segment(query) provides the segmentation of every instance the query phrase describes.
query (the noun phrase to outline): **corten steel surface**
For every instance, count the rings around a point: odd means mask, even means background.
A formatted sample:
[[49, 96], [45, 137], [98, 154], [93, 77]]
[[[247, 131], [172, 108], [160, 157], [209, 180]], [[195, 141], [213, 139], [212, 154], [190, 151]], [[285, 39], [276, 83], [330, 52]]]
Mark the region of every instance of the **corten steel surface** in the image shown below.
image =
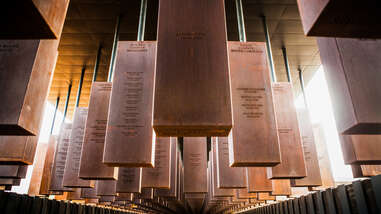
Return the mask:
[[258, 195], [258, 200], [263, 201], [271, 200], [275, 200], [276, 198], [277, 197], [269, 194], [271, 193], [265, 192], [261, 192], [257, 193]]
[[324, 189], [328, 188], [336, 186], [335, 185], [335, 184], [332, 173], [330, 160], [328, 156], [327, 141], [325, 138], [325, 136], [323, 128], [320, 124], [315, 124], [314, 126], [313, 124], [313, 129], [315, 140], [316, 147], [318, 155], [320, 172], [322, 180], [322, 184], [321, 188]]
[[20, 166], [19, 169], [18, 174], [18, 178], [26, 178], [27, 173], [28, 169], [28, 166], [26, 165], [22, 165], [24, 166]]
[[271, 180], [272, 184], [273, 192], [272, 190], [271, 195], [278, 196], [287, 196], [291, 195], [291, 187], [290, 180], [288, 179], [273, 179], [275, 180]]
[[207, 141], [206, 137], [184, 137], [183, 142], [183, 153], [184, 175], [184, 193], [206, 193], [207, 191]]
[[[57, 200], [68, 200], [67, 198], [68, 192], [51, 192], [56, 194], [54, 194], [54, 199]], [[59, 193], [61, 194], [58, 194]]]
[[158, 136], [227, 136], [232, 126], [232, 118], [228, 66], [226, 46], [226, 34], [224, 2], [217, 0], [208, 1], [198, 0], [191, 1], [169, 0], [159, 2], [158, 34], [157, 38], [158, 44], [155, 86], [154, 115], [153, 127]]
[[108, 179], [113, 180], [117, 179], [118, 168], [109, 167], [102, 163], [106, 130], [110, 95], [112, 84], [111, 82], [94, 82], [92, 86], [85, 129], [84, 137], [81, 154], [79, 170], [79, 176], [81, 179], [92, 180], [99, 180]]
[[234, 196], [230, 198], [230, 203], [237, 204], [246, 203], [250, 200], [246, 199], [240, 199], [237, 197], [237, 193], [236, 191]]
[[353, 164], [355, 165], [351, 165], [353, 177], [356, 178], [369, 177], [381, 174], [381, 166], [379, 165], [357, 165]]
[[356, 164], [358, 165], [363, 164], [363, 165], [370, 164], [381, 164], [381, 135], [340, 135], [340, 140], [344, 161], [345, 164]]
[[115, 201], [132, 201], [133, 199], [133, 193], [117, 193], [117, 195], [115, 199]]
[[309, 36], [334, 37], [368, 38], [381, 38], [381, 33], [380, 29], [381, 25], [377, 20], [381, 20], [381, 16], [376, 8], [379, 8], [380, 5], [374, 1], [364, 1], [360, 2], [356, 1], [350, 1], [324, 0], [319, 1], [297, 0], [305, 34]]
[[243, 188], [247, 188], [246, 179], [246, 169], [243, 167], [229, 167], [229, 152], [228, 137], [213, 137], [212, 140], [213, 147], [212, 145], [213, 154], [216, 158], [217, 178], [217, 184], [218, 188], [224, 188], [222, 189], [230, 188], [234, 189]]
[[303, 195], [305, 195], [309, 193], [308, 187], [291, 187], [291, 195], [288, 197], [293, 198], [297, 198]]
[[239, 189], [235, 190], [237, 194], [237, 198], [240, 199], [244, 199], [257, 198], [257, 194], [255, 193], [249, 193], [247, 188], [243, 189]]
[[154, 146], [155, 142], [153, 137], [152, 122], [153, 89], [154, 85], [155, 69], [156, 42], [119, 42], [114, 74], [113, 84], [112, 88], [104, 151], [103, 163], [112, 166], [145, 167], [154, 167]]
[[81, 188], [73, 188], [74, 191], [70, 192], [68, 192], [67, 197], [66, 201], [67, 200], [80, 200], [84, 198], [81, 198]]
[[153, 188], [143, 188], [142, 187], [141, 192], [142, 193], [134, 193], [134, 195], [136, 194], [136, 196], [140, 199], [153, 199]]
[[88, 109], [87, 107], [78, 107], [76, 110], [73, 121], [72, 129], [69, 142], [65, 167], [63, 178], [63, 186], [66, 187], [79, 188], [94, 187], [94, 180], [84, 180], [79, 178], [78, 176], [80, 164], [80, 159], [82, 147], [84, 136], [84, 132]]
[[177, 191], [178, 181], [177, 179], [179, 159], [177, 144], [177, 138], [173, 137], [171, 138], [170, 139], [171, 148], [170, 155], [170, 168], [169, 166], [170, 172], [170, 188], [168, 189], [155, 189], [155, 195], [159, 196], [160, 197], [175, 199], [177, 196]]
[[119, 167], [118, 180], [117, 178], [116, 191], [118, 193], [140, 193], [141, 191], [142, 168], [131, 168]]
[[[28, 190], [28, 195], [32, 196], [36, 196], [40, 195], [40, 192], [41, 182], [43, 178], [43, 171], [45, 167], [45, 162], [46, 154], [48, 150], [49, 146], [49, 144], [43, 143], [38, 143], [36, 151], [36, 156], [34, 160], [33, 166], [33, 170]], [[0, 166], [0, 171], [1, 169], [4, 166]], [[4, 174], [1, 171], [0, 174]], [[15, 166], [10, 166], [13, 167]]]
[[[42, 176], [40, 182], [39, 194], [42, 195], [49, 195], [49, 191], [50, 183], [51, 182], [53, 178], [52, 179], [53, 173], [52, 175], [53, 163], [54, 159], [57, 145], [57, 136], [51, 135], [50, 134], [49, 139], [46, 151], [44, 155], [43, 162]], [[36, 166], [37, 165], [33, 166], [36, 167]]]
[[116, 196], [116, 180], [97, 180], [96, 183], [96, 195], [101, 196]]
[[92, 204], [93, 205], [97, 205], [99, 203], [99, 199], [97, 198], [98, 199], [92, 198], [85, 198], [85, 204], [87, 205]]
[[377, 54], [381, 46], [380, 40], [368, 40], [337, 38], [318, 38], [317, 40], [323, 65], [324, 65], [328, 88], [330, 93], [337, 128], [339, 133], [344, 134], [381, 134], [381, 114], [379, 113], [381, 108], [381, 86], [379, 82], [381, 75], [379, 68], [381, 65], [381, 56]]
[[4, 178], [0, 178], [0, 186], [19, 186], [21, 181], [21, 179], [16, 179]]
[[276, 179], [285, 178], [299, 178], [306, 177], [306, 168], [304, 159], [303, 150], [296, 111], [294, 104], [294, 97], [291, 84], [287, 82], [283, 82], [281, 83], [272, 83], [273, 94], [274, 98], [274, 103], [275, 115], [277, 123], [281, 158], [281, 163], [274, 167], [268, 168], [267, 173], [268, 178]]
[[298, 120], [299, 122], [299, 127], [302, 139], [304, 157], [305, 161], [307, 175], [305, 178], [295, 179], [291, 179], [291, 185], [296, 187], [297, 186], [322, 186], [322, 181], [320, 173], [319, 162], [314, 137], [313, 130], [310, 119], [308, 110], [304, 109], [297, 109]]
[[46, 98], [50, 87], [51, 79], [57, 59], [57, 54], [58, 40], [0, 40], [0, 96], [3, 101], [7, 103], [0, 110], [0, 135], [38, 135]]
[[25, 167], [29, 167], [28, 166], [18, 165], [0, 165], [0, 178], [10, 178], [14, 179], [15, 178], [22, 178], [23, 175], [25, 171]]
[[106, 202], [114, 202], [115, 200], [115, 196], [100, 196], [99, 200], [98, 198], [99, 203]]
[[209, 181], [211, 187], [210, 188], [211, 192], [210, 193], [212, 197], [229, 197], [234, 196], [234, 189], [224, 189], [218, 188], [217, 183], [218, 183], [217, 178], [217, 168], [216, 149], [216, 144], [214, 143], [212, 143], [212, 151], [210, 151], [209, 156], [210, 159], [209, 164], [208, 171], [210, 178], [210, 183]]
[[230, 161], [230, 166], [274, 166], [280, 163], [280, 153], [274, 109], [273, 97], [271, 89], [270, 74], [268, 66], [266, 48], [264, 43], [252, 42], [228, 42], [228, 49], [231, 83], [234, 123], [231, 133], [229, 137]]
[[98, 199], [99, 197], [98, 195], [97, 197], [97, 192], [95, 191], [97, 191], [96, 187], [92, 188], [81, 188], [81, 193], [80, 197], [86, 199]]
[[38, 137], [36, 136], [0, 136], [0, 164], [23, 165], [32, 165], [34, 160], [35, 153], [37, 145]]
[[72, 191], [72, 189], [64, 187], [63, 186], [63, 179], [64, 171], [66, 163], [67, 155], [72, 128], [72, 124], [70, 123], [63, 123], [58, 137], [57, 144], [54, 155], [53, 168], [52, 166], [51, 174], [49, 190], [52, 191]]
[[267, 169], [264, 167], [247, 167], [247, 175], [248, 191], [251, 192], [270, 192], [274, 189], [272, 189], [272, 184], [271, 180], [267, 179]]
[[[48, 1], [42, 0], [29, 0], [25, 1], [21, 1], [9, 2], [6, 7], [1, 16], [2, 21], [0, 23], [2, 30], [0, 34], [0, 39], [55, 39], [60, 37], [65, 19], [69, 3], [69, 0], [52, 0]], [[18, 14], [24, 14], [21, 16]]]
[[155, 168], [142, 168], [142, 180], [141, 184], [142, 188], [150, 187], [153, 188], [170, 189], [170, 176], [171, 170], [170, 166], [171, 156], [171, 141], [175, 141], [176, 138], [164, 137], [156, 137], [155, 154], [155, 160], [154, 162]]
[[260, 203], [261, 202], [256, 199], [249, 199], [249, 205], [255, 205]]
[[68, 192], [56, 191], [49, 191], [49, 195], [54, 195], [55, 197], [60, 196], [64, 196], [66, 192], [67, 193]]

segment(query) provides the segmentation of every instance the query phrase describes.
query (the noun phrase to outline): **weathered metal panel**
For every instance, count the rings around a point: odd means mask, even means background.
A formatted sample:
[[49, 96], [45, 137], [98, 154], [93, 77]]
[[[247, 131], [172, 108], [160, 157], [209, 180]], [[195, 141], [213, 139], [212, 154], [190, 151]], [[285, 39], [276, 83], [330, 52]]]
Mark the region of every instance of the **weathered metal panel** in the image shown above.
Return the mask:
[[168, 0], [159, 2], [158, 37], [157, 60], [155, 85], [154, 116], [153, 127], [158, 136], [181, 136], [190, 137], [213, 136], [227, 136], [232, 126], [232, 120], [227, 52], [224, 1], [216, 0], [209, 1], [197, 0], [190, 1]]
[[107, 126], [103, 163], [112, 166], [139, 167], [154, 167], [154, 154], [155, 142], [152, 127], [152, 117], [153, 91], [155, 74], [156, 42], [119, 42], [114, 75]]
[[229, 153], [231, 166], [274, 166], [280, 163], [280, 153], [278, 136], [276, 122], [275, 118], [273, 98], [270, 79], [270, 73], [268, 67], [265, 43], [253, 42], [228, 42], [229, 64], [230, 69], [234, 124], [229, 137], [229, 145], [230, 149]]

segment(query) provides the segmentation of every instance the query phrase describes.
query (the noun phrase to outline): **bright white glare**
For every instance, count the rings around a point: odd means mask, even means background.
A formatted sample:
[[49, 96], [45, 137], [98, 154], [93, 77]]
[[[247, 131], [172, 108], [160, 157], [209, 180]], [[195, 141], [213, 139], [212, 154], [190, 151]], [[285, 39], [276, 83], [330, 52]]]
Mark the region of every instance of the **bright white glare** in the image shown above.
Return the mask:
[[[40, 131], [39, 142], [48, 142], [52, 125], [55, 108], [55, 103], [54, 105], [49, 102], [46, 102], [46, 105], [43, 120], [42, 125]], [[53, 135], [57, 135], [59, 132], [63, 117], [63, 113], [59, 111], [58, 110], [56, 115], [55, 122], [55, 123], [53, 131]], [[66, 121], [67, 123], [67, 118]]]
[[[320, 124], [323, 128], [329, 157], [332, 171], [335, 182], [352, 181], [353, 177], [350, 166], [344, 164], [344, 162], [341, 148], [334, 118], [331, 101], [329, 94], [324, 72], [323, 65], [318, 70], [314, 75], [311, 80], [306, 86], [305, 90], [306, 92], [307, 100], [311, 121], [314, 124]], [[304, 108], [304, 100], [301, 94], [296, 100], [295, 104], [297, 108]]]
[[[50, 102], [46, 102], [43, 118], [42, 124], [41, 125], [40, 134], [39, 138], [38, 143], [48, 143], [51, 128], [55, 109], [55, 105], [51, 104]], [[27, 174], [25, 179], [22, 179], [21, 184], [18, 186], [13, 186], [11, 191], [14, 192], [21, 194], [27, 194], [28, 192], [30, 182], [34, 166], [35, 165], [29, 165], [28, 168]], [[63, 117], [63, 113], [59, 111], [57, 111], [55, 122], [55, 125], [53, 131], [53, 135], [57, 135], [59, 132]], [[69, 122], [66, 118], [65, 122]]]

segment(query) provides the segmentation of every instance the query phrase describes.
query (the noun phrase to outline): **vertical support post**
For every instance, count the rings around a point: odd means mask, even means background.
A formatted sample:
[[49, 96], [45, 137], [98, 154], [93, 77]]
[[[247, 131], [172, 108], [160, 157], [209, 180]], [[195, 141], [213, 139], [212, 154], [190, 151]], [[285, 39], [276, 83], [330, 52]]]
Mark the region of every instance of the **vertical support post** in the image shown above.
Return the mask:
[[237, 0], [235, 1], [236, 5], [237, 18], [238, 26], [239, 38], [240, 42], [245, 42], [247, 41], [246, 36], [244, 20], [244, 17], [242, 5], [242, 0]]
[[99, 67], [99, 63], [101, 55], [102, 46], [100, 44], [99, 46], [95, 62], [94, 68], [94, 72], [92, 82], [95, 82], [97, 77]]
[[292, 78], [290, 70], [289, 63], [287, 55], [286, 47], [284, 46], [283, 45], [282, 50], [284, 61], [286, 72], [287, 77], [288, 81], [288, 82], [292, 83]]
[[146, 14], [147, 10], [147, 0], [141, 0], [140, 14], [139, 19], [138, 32], [137, 41], [144, 41], [145, 31]]
[[50, 136], [53, 132], [55, 122], [56, 116], [56, 115], [58, 108], [60, 100], [60, 96], [58, 96], [56, 100], [55, 110], [54, 113], [51, 127], [50, 134]]
[[117, 51], [117, 46], [119, 38], [120, 18], [121, 19], [120, 15], [119, 15], [116, 20], [115, 30], [114, 33], [114, 37], [112, 49], [110, 65], [109, 70], [107, 82], [112, 82], [114, 68], [116, 55]]
[[70, 81], [68, 88], [67, 96], [66, 98], [64, 112], [62, 123], [63, 124], [65, 120], [67, 113], [68, 105], [70, 100], [70, 96], [72, 87], [72, 81]]
[[82, 68], [80, 80], [79, 82], [77, 95], [76, 102], [76, 107], [80, 106], [79, 105], [79, 104], [81, 93], [83, 82], [85, 72], [86, 68], [85, 66]]
[[271, 73], [271, 77], [273, 82], [277, 82], [275, 71], [274, 67], [273, 58], [271, 47], [271, 43], [268, 29], [267, 24], [266, 18], [263, 14], [262, 19], [262, 20], [264, 31], [266, 43], [267, 53], [268, 51], [269, 64]]
[[306, 108], [308, 108], [307, 99], [306, 95], [305, 90], [304, 80], [302, 71], [299, 67], [298, 69], [299, 73], [299, 77], [301, 88], [302, 93], [303, 95], [304, 101]]

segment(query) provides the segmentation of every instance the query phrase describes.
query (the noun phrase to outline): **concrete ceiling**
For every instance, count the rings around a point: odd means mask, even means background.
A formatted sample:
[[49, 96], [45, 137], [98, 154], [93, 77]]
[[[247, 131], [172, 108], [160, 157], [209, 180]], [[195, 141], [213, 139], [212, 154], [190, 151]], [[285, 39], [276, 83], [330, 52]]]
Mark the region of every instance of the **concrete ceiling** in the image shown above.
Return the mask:
[[[118, 14], [123, 14], [120, 29], [120, 40], [136, 40], [139, 14], [140, 0], [71, 0], [70, 3], [59, 46], [59, 55], [48, 100], [54, 104], [58, 94], [61, 98], [60, 110], [63, 110], [69, 83], [72, 79], [73, 85], [68, 113], [70, 119], [74, 109], [81, 71], [84, 65], [86, 70], [80, 101], [80, 106], [87, 106], [88, 104], [95, 61], [98, 48], [102, 44], [102, 53], [97, 81], [106, 81], [108, 72], [115, 24]], [[321, 64], [318, 49], [314, 38], [304, 36], [296, 2], [296, 0], [242, 0], [244, 12], [247, 38], [248, 41], [265, 41], [261, 16], [266, 15], [272, 44], [275, 68], [278, 81], [286, 81], [286, 74], [281, 48], [284, 44], [287, 49], [295, 91], [299, 91], [299, 83], [297, 71], [298, 66], [303, 70], [307, 81]], [[156, 40], [158, 0], [148, 0], [145, 40]], [[234, 0], [225, 0], [228, 35], [228, 41], [238, 41], [238, 34], [235, 4]]]

